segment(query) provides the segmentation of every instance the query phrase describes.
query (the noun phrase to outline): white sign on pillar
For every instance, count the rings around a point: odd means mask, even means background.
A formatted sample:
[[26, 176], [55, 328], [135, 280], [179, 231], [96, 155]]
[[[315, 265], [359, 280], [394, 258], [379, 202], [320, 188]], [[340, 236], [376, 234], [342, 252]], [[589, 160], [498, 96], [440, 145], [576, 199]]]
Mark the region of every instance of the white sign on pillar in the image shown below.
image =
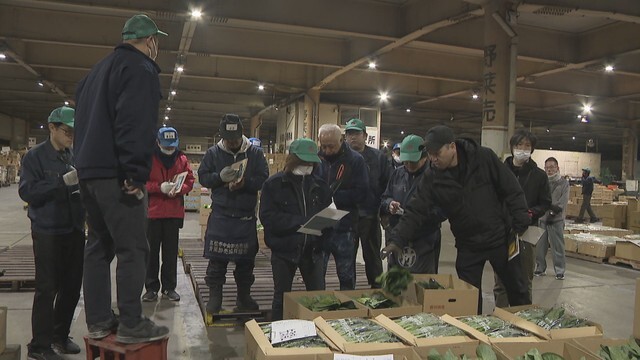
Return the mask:
[[378, 128], [376, 127], [371, 127], [367, 126], [366, 129], [367, 134], [366, 145], [374, 148], [377, 149], [379, 148], [379, 143]]

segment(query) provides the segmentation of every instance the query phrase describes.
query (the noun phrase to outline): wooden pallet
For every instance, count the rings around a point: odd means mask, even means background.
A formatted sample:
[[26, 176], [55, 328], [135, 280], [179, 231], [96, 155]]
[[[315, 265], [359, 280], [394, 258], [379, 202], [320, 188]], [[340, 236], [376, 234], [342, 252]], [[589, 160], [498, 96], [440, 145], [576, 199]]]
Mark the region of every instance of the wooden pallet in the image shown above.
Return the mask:
[[35, 289], [35, 267], [33, 249], [32, 245], [20, 245], [5, 249], [0, 255], [0, 271], [4, 269], [4, 275], [0, 277], [0, 288], [5, 289], [10, 289], [10, 291], [19, 291], [22, 289]]
[[574, 252], [566, 251], [565, 253], [567, 257], [570, 257], [578, 259], [592, 262], [597, 263], [605, 263], [607, 260], [607, 258], [602, 258], [584, 254]]
[[[203, 257], [203, 242], [196, 239], [185, 239], [180, 242], [183, 252], [183, 262], [185, 269], [189, 269], [188, 273], [191, 279], [195, 294], [206, 324], [210, 326], [229, 326], [242, 325], [245, 320], [253, 318], [263, 320], [270, 318], [271, 306], [273, 295], [273, 282], [270, 258], [271, 254], [269, 249], [260, 249], [256, 257], [256, 262], [254, 270], [255, 281], [250, 293], [258, 304], [260, 311], [249, 313], [234, 313], [231, 309], [235, 308], [236, 288], [233, 272], [235, 265], [230, 261], [226, 277], [226, 283], [223, 288], [223, 299], [222, 306], [224, 310], [219, 314], [215, 314], [207, 319], [206, 304], [209, 299], [209, 290], [205, 283], [206, 269], [209, 261]], [[336, 271], [335, 263], [332, 257], [329, 262], [326, 279], [326, 289], [339, 289], [339, 282]], [[369, 288], [364, 265], [356, 263], [356, 288], [362, 289]], [[293, 280], [292, 291], [305, 291], [305, 285], [298, 270]]]
[[619, 265], [626, 265], [636, 270], [640, 270], [640, 262], [635, 260], [621, 258], [613, 256], [608, 259], [608, 263], [610, 264]]

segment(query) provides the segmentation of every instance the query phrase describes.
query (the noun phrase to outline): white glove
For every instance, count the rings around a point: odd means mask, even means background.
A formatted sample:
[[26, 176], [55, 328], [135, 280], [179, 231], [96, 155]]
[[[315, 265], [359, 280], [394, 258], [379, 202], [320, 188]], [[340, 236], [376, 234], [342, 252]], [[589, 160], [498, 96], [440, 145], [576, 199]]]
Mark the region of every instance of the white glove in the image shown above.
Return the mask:
[[175, 184], [172, 182], [163, 182], [160, 186], [161, 193], [168, 194], [174, 186]]
[[65, 185], [70, 186], [77, 185], [79, 182], [77, 172], [77, 170], [73, 167], [70, 168], [73, 169], [63, 175], [62, 177], [65, 184]]
[[219, 174], [220, 177], [223, 182], [227, 183], [232, 181], [236, 179], [237, 175], [237, 170], [232, 169], [231, 166], [227, 166], [221, 170]]

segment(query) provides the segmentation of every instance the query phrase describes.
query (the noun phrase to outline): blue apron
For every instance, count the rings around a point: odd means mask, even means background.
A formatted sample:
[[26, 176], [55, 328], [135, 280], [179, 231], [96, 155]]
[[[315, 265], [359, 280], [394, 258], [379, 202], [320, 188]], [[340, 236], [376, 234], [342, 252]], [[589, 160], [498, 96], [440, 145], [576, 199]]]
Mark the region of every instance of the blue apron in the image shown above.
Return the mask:
[[205, 237], [204, 257], [211, 259], [213, 258], [231, 260], [242, 259], [253, 259], [257, 253], [258, 249], [258, 245], [256, 224], [257, 220], [255, 216], [245, 217], [240, 218], [236, 217], [226, 216], [214, 210], [209, 217]]

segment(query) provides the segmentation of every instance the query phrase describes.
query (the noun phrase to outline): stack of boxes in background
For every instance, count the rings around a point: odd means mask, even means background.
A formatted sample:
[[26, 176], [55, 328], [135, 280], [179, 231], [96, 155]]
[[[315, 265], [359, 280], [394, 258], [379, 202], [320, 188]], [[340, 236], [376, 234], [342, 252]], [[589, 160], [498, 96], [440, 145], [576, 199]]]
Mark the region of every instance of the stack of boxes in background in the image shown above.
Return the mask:
[[8, 186], [19, 182], [20, 163], [22, 156], [20, 152], [8, 150], [8, 148], [3, 148], [3, 150], [0, 154], [0, 186]]

